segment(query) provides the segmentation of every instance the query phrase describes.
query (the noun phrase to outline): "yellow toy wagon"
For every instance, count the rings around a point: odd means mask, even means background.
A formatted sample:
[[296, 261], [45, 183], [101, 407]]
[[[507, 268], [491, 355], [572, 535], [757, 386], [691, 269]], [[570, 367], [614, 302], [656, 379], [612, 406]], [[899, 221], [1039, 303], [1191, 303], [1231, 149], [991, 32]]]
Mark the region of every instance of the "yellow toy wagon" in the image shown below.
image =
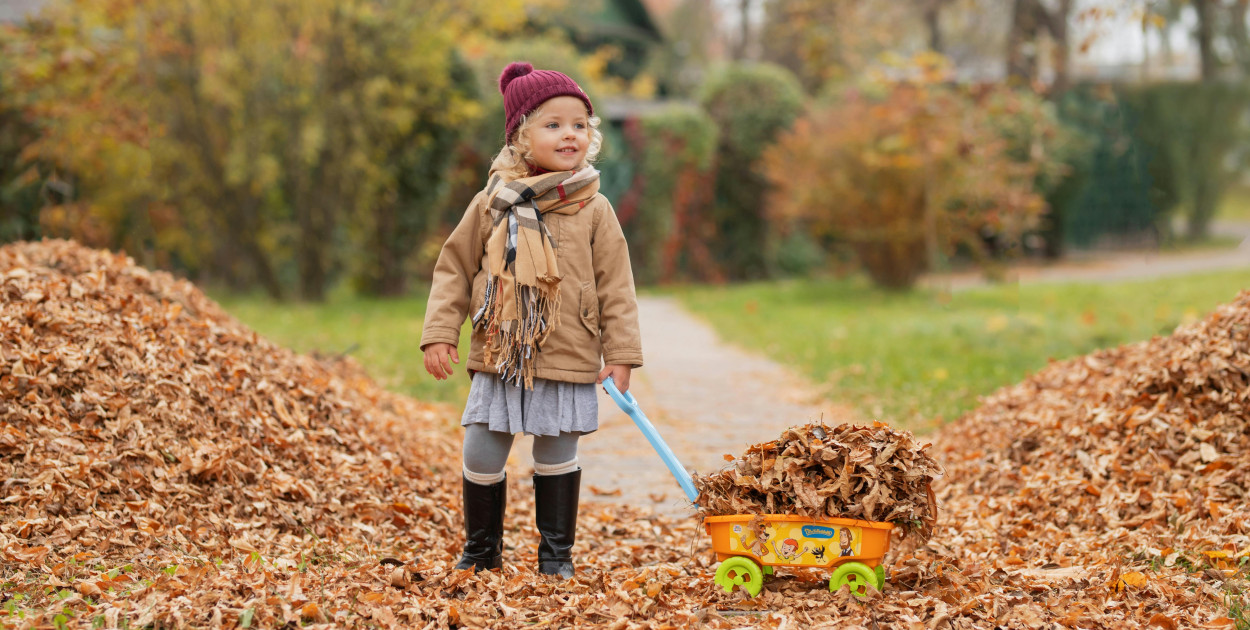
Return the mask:
[[[814, 567], [832, 569], [829, 591], [837, 591], [845, 584], [856, 597], [866, 596], [869, 585], [881, 591], [885, 581], [883, 559], [889, 548], [892, 523], [840, 518], [814, 519], [787, 515], [732, 515], [706, 517], [704, 523], [720, 563], [714, 579], [728, 593], [739, 587], [754, 597], [762, 590], [764, 576], [773, 574], [775, 567]], [[610, 377], [603, 381], [604, 388], [622, 410], [630, 416], [666, 464], [692, 503], [699, 497], [691, 476], [679, 462], [639, 407], [632, 394], [619, 392]]]
[[704, 525], [712, 539], [713, 549], [720, 563], [714, 580], [728, 593], [739, 587], [754, 597], [762, 590], [764, 576], [773, 574], [775, 567], [799, 567], [832, 569], [828, 589], [835, 592], [845, 585], [858, 597], [866, 596], [868, 585], [881, 591], [885, 580], [883, 560], [889, 546], [892, 524], [844, 518], [814, 519], [783, 515], [733, 515], [705, 517]]

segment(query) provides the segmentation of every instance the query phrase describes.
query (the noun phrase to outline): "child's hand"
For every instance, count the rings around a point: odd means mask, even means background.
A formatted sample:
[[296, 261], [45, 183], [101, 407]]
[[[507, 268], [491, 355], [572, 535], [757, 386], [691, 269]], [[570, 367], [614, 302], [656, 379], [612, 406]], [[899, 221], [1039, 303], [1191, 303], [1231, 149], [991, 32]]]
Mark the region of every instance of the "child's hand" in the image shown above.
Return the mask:
[[599, 374], [597, 378], [597, 383], [602, 384], [606, 378], [612, 377], [618, 390], [623, 393], [628, 391], [630, 383], [630, 376], [632, 371], [632, 367], [628, 365], [607, 365]]
[[446, 380], [453, 372], [450, 363], [459, 363], [457, 347], [447, 343], [432, 343], [424, 349], [424, 364], [426, 371], [438, 380]]

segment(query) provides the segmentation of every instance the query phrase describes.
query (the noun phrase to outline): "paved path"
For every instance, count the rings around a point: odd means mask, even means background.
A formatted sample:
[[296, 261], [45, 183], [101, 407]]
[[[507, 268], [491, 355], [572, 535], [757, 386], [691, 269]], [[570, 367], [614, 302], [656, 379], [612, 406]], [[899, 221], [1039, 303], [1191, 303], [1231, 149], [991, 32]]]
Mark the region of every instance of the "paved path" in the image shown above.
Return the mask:
[[[808, 384], [778, 363], [722, 343], [709, 326], [689, 315], [671, 298], [643, 296], [638, 299], [646, 365], [632, 374], [631, 390], [642, 409], [687, 469], [707, 474], [727, 464], [724, 454], [739, 455], [750, 445], [777, 438], [785, 428], [823, 419], [831, 424], [852, 418], [851, 409], [836, 407], [814, 397]], [[583, 494], [588, 501], [618, 501], [654, 507], [657, 511], [670, 514], [686, 513], [684, 492], [633, 422], [600, 390], [600, 431], [582, 440], [578, 454], [583, 466]]]
[[[1250, 223], [1226, 221], [1219, 221], [1212, 225], [1212, 233], [1241, 239], [1240, 245], [1234, 248], [1178, 253], [1150, 251], [1096, 252], [1077, 252], [1058, 264], [1026, 264], [1014, 267], [1008, 273], [1008, 280], [1023, 283], [1085, 282], [1090, 283], [1114, 282], [1190, 274], [1211, 271], [1250, 268]], [[973, 272], [929, 275], [921, 280], [923, 286], [959, 290], [986, 284], [982, 274]]]

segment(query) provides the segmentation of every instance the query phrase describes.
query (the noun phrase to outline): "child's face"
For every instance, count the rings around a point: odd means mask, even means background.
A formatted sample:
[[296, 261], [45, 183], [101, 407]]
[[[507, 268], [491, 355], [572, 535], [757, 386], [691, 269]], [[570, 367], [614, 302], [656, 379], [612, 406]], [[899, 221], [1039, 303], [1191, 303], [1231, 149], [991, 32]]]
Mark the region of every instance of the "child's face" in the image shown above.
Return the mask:
[[549, 171], [576, 170], [583, 163], [590, 141], [589, 121], [585, 106], [580, 99], [570, 96], [559, 96], [544, 102], [534, 115], [533, 124], [529, 130], [532, 156], [538, 166]]

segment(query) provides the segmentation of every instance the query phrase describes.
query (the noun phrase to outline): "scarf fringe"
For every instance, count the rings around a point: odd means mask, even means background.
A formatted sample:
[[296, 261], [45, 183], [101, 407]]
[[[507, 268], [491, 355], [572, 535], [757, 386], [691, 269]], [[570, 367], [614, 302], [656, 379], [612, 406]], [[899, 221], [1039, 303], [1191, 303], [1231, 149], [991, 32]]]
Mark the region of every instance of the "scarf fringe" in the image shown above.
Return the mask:
[[598, 193], [599, 172], [590, 167], [574, 172], [565, 170], [505, 182], [493, 164], [487, 187], [493, 231], [485, 244], [489, 274], [482, 307], [473, 317], [473, 329], [485, 334], [485, 363], [493, 366], [503, 381], [532, 389], [537, 355], [550, 334], [559, 324], [560, 277], [554, 243], [542, 217], [549, 213], [574, 215]]
[[485, 332], [486, 336], [484, 363], [490, 364], [494, 360], [494, 367], [503, 381], [519, 386], [523, 384], [528, 390], [533, 388], [535, 356], [559, 322], [560, 294], [555, 284], [539, 287], [514, 284], [514, 297], [519, 319], [506, 319], [498, 300], [501, 279], [495, 275], [488, 279], [484, 305], [473, 317], [474, 328]]

